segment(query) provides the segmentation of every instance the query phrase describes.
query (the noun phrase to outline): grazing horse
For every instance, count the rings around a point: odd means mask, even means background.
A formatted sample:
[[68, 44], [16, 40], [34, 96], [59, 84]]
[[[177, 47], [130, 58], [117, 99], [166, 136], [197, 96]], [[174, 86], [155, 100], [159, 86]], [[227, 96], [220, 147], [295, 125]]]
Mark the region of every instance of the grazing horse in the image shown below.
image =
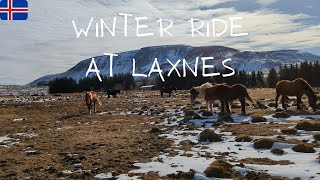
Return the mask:
[[226, 107], [228, 113], [232, 112], [231, 111], [228, 103], [238, 98], [241, 104], [241, 110], [242, 114], [246, 114], [245, 106], [246, 104], [244, 99], [248, 99], [250, 102], [255, 103], [249, 95], [245, 86], [241, 84], [236, 84], [231, 86], [224, 84], [218, 84], [211, 87], [210, 87], [205, 90], [205, 100], [208, 101], [220, 100], [222, 108], [221, 110], [223, 114], [225, 110], [224, 107]]
[[93, 110], [95, 114], [96, 112], [96, 103], [97, 103], [101, 106], [102, 104], [99, 99], [96, 92], [92, 91], [90, 92], [86, 92], [85, 97], [86, 104], [88, 108], [89, 112], [89, 114], [92, 114], [92, 110]]
[[316, 111], [316, 107], [317, 97], [314, 92], [312, 88], [307, 81], [302, 78], [299, 78], [292, 81], [287, 80], [283, 80], [279, 81], [276, 85], [276, 99], [275, 106], [277, 109], [278, 105], [278, 101], [280, 94], [282, 97], [282, 106], [285, 110], [286, 109], [286, 105], [284, 100], [285, 100], [287, 96], [296, 96], [297, 98], [297, 109], [301, 111], [301, 104], [302, 100], [301, 99], [305, 93], [308, 97], [308, 101], [310, 106], [312, 107], [313, 111]]
[[172, 86], [168, 86], [170, 87], [162, 87], [160, 90], [160, 94], [162, 98], [164, 93], [168, 93], [170, 98], [171, 96], [172, 91], [173, 91], [177, 92], [177, 88]]
[[119, 94], [120, 94], [120, 90], [115, 90], [109, 89], [108, 88], [107, 93], [109, 99], [111, 95], [112, 96], [115, 98], [116, 98], [116, 95]]
[[[208, 88], [213, 86], [214, 85], [208, 82], [206, 83], [205, 83], [200, 86], [194, 87], [190, 89], [190, 94], [191, 94], [190, 98], [191, 104], [194, 102], [197, 97], [205, 98], [205, 90]], [[211, 110], [212, 112], [212, 100], [211, 102], [207, 101], [206, 100], [206, 104], [207, 110]]]

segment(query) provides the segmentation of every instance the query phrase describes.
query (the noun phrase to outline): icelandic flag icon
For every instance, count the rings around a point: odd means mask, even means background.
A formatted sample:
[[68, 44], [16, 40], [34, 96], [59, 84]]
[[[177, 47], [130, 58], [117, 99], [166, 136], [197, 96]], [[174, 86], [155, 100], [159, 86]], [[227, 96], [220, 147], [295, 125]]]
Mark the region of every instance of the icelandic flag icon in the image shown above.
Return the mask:
[[0, 0], [0, 20], [26, 20], [28, 17], [28, 4], [27, 0]]

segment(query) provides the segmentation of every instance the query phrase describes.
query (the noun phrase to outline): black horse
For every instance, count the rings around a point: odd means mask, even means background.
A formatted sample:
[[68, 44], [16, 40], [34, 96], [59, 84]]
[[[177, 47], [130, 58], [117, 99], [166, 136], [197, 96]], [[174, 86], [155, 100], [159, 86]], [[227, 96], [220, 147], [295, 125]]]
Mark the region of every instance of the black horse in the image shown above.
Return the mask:
[[160, 90], [160, 92], [162, 98], [164, 93], [168, 93], [170, 98], [171, 96], [172, 91], [173, 91], [177, 92], [177, 88], [172, 86], [168, 86], [170, 87], [162, 87]]
[[107, 93], [109, 99], [111, 95], [112, 96], [115, 98], [116, 98], [116, 95], [119, 94], [120, 94], [120, 90], [115, 90], [109, 89], [108, 88]]

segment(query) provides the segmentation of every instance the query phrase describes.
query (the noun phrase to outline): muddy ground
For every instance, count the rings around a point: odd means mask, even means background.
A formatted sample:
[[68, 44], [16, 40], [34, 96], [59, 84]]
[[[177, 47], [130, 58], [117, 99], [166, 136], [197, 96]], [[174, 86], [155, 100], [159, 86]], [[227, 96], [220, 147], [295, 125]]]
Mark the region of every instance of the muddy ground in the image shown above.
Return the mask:
[[[164, 128], [166, 132], [176, 129], [182, 129], [178, 126], [165, 126], [161, 124], [168, 115], [162, 113], [172, 108], [180, 109], [191, 108], [188, 91], [179, 91], [171, 98], [167, 97], [161, 98], [158, 91], [124, 91], [116, 98], [108, 98], [104, 93], [98, 93], [103, 105], [97, 107], [97, 114], [89, 115], [84, 101], [83, 93], [47, 95], [20, 96], [4, 95], [0, 96], [0, 136], [2, 140], [0, 146], [0, 179], [56, 179], [60, 178], [77, 179], [95, 179], [97, 174], [112, 172], [113, 178], [119, 175], [137, 176], [144, 179], [158, 179], [160, 175], [155, 172], [132, 174], [131, 170], [140, 169], [134, 163], [149, 163], [153, 157], [157, 157], [162, 152], [168, 152], [173, 145], [173, 141], [165, 136], [161, 136], [162, 132], [156, 130]], [[298, 122], [293, 121], [284, 124], [274, 123], [257, 124], [253, 123], [220, 123], [220, 128], [235, 135], [240, 134], [252, 136], [262, 136], [283, 135], [282, 131]], [[274, 89], [248, 89], [253, 99], [258, 100], [264, 105], [272, 105], [275, 93]], [[274, 114], [276, 110], [269, 108], [261, 108], [250, 106], [246, 109], [249, 116], [262, 116]], [[302, 111], [297, 111], [295, 107], [290, 107], [291, 113], [296, 114], [313, 114], [310, 110]], [[191, 176], [180, 176], [166, 175], [161, 179], [173, 179], [194, 178]], [[254, 164], [255, 159], [247, 159], [240, 162]], [[241, 179], [251, 179], [239, 174], [233, 177]], [[240, 109], [235, 105], [233, 110], [235, 114], [240, 113]], [[315, 148], [319, 147], [319, 142], [312, 143]], [[281, 177], [275, 177], [265, 176], [268, 178], [281, 179]], [[290, 143], [300, 143], [298, 140]]]

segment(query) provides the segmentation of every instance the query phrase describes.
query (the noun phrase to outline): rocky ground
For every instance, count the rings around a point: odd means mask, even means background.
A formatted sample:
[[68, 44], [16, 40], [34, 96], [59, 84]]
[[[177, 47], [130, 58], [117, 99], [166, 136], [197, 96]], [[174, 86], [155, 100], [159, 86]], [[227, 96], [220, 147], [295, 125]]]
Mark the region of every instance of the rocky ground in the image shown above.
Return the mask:
[[313, 113], [309, 108], [306, 99], [304, 99], [305, 111], [297, 111], [294, 105], [295, 99], [290, 97], [290, 108], [286, 111], [274, 108], [274, 100], [275, 91], [271, 89], [249, 89], [249, 94], [258, 102], [255, 106], [248, 104], [247, 115], [240, 115], [239, 103], [234, 101], [232, 115], [219, 115], [218, 104], [215, 104], [214, 113], [207, 112], [200, 98], [194, 105], [190, 104], [188, 91], [179, 91], [172, 97], [160, 98], [158, 91], [130, 91], [122, 92], [118, 98], [108, 98], [103, 93], [99, 93], [102, 103], [95, 115], [88, 114], [82, 93], [48, 95], [44, 93], [33, 93], [32, 95], [3, 93], [0, 97], [0, 179], [55, 179], [59, 178], [76, 179], [206, 179], [214, 177], [234, 179], [320, 179], [319, 167], [320, 137], [320, 112]]

